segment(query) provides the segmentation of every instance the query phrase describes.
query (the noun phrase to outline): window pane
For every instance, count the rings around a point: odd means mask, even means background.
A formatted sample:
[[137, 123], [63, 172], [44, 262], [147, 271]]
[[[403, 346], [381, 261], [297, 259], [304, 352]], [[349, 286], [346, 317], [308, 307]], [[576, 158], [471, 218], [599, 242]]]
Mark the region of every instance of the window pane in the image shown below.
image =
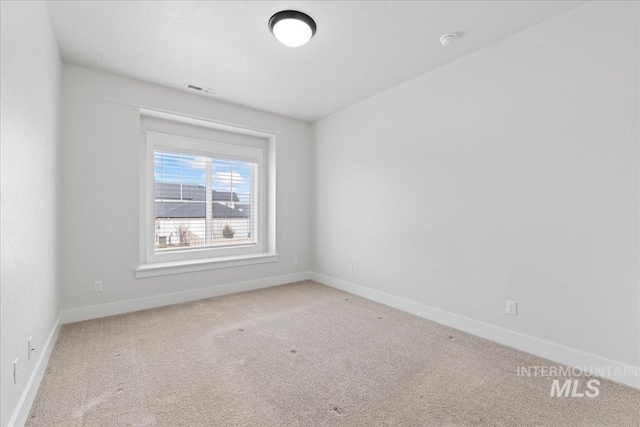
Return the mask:
[[176, 250], [207, 246], [226, 246], [256, 243], [257, 222], [255, 217], [257, 164], [251, 162], [211, 158], [156, 150], [155, 155], [155, 251], [168, 249]]
[[225, 245], [231, 242], [235, 244], [248, 243], [255, 243], [255, 236], [252, 212], [252, 206], [255, 198], [253, 180], [255, 175], [254, 170], [257, 165], [248, 162], [214, 159], [212, 176], [213, 198], [213, 213], [212, 217], [213, 239], [213, 245]]

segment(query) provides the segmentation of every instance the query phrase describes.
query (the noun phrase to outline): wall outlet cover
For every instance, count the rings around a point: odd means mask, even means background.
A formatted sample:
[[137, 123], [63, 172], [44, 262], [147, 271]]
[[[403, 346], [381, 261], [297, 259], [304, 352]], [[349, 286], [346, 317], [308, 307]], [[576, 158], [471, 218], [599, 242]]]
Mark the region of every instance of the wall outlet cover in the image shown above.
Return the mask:
[[13, 364], [13, 382], [15, 386], [18, 382], [19, 378], [19, 368], [18, 364], [19, 362], [19, 358], [16, 358]]
[[517, 316], [517, 302], [513, 301], [508, 301], [507, 299], [506, 306], [506, 312], [507, 314]]

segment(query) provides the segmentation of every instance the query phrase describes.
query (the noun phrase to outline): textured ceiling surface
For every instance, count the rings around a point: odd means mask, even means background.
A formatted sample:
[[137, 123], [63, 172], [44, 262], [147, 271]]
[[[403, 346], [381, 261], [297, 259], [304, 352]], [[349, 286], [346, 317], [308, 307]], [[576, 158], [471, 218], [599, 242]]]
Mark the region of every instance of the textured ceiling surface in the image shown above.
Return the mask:
[[[106, 1], [47, 2], [55, 34], [65, 62], [184, 90], [185, 83], [213, 88], [219, 92], [217, 99], [307, 121], [313, 121], [445, 64], [580, 5], [579, 1], [419, 1], [349, 2], [217, 1], [195, 2], [145, 1], [110, 2]], [[268, 30], [267, 22], [274, 12], [294, 8], [312, 16], [318, 27], [315, 37], [304, 47], [290, 48], [279, 43]], [[448, 32], [456, 32], [460, 38], [446, 49], [439, 44], [439, 36]]]

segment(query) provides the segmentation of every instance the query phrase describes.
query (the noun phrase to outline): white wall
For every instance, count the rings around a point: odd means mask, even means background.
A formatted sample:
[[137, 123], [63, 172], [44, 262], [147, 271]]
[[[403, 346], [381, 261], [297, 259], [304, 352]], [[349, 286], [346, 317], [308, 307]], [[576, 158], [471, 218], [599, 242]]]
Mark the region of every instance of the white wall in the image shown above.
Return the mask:
[[[65, 64], [63, 70], [63, 254], [62, 263], [64, 308], [69, 309], [155, 296], [233, 283], [306, 272], [310, 269], [309, 245], [310, 124], [225, 103], [206, 97], [168, 89], [142, 82]], [[102, 96], [242, 125], [281, 132], [277, 139], [277, 249], [281, 259], [274, 263], [139, 279], [133, 276], [139, 257], [139, 172], [140, 118], [138, 108], [102, 100]], [[93, 280], [103, 280], [103, 293], [93, 293]], [[299, 257], [299, 265], [293, 265], [293, 257]]]
[[[59, 177], [61, 61], [46, 7], [42, 2], [1, 2], [1, 120], [1, 299], [1, 426], [7, 426], [17, 407], [59, 315], [59, 277], [58, 270], [60, 201]], [[19, 356], [19, 380], [17, 385], [13, 385], [13, 360]], [[32, 335], [35, 350], [31, 359], [27, 360], [27, 340]]]
[[[315, 272], [341, 280], [628, 365], [639, 365], [639, 74], [638, 2], [596, 2], [587, 4], [325, 118], [315, 124]], [[505, 300], [517, 300], [520, 314], [516, 317], [505, 315]], [[348, 264], [354, 265], [354, 274], [348, 274]]]

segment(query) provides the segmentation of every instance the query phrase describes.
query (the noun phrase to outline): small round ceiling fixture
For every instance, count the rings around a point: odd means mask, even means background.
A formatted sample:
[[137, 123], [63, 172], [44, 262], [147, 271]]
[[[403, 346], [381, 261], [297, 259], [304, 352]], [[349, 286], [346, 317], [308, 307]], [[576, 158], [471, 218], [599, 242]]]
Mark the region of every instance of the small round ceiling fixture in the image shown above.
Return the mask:
[[298, 47], [307, 43], [314, 35], [316, 31], [316, 25], [313, 19], [309, 16], [299, 11], [286, 10], [274, 14], [269, 20], [269, 29], [280, 42], [289, 47]]
[[454, 33], [449, 33], [451, 34], [446, 34], [440, 37], [440, 43], [445, 47], [449, 46], [452, 43], [457, 39], [457, 35]]

